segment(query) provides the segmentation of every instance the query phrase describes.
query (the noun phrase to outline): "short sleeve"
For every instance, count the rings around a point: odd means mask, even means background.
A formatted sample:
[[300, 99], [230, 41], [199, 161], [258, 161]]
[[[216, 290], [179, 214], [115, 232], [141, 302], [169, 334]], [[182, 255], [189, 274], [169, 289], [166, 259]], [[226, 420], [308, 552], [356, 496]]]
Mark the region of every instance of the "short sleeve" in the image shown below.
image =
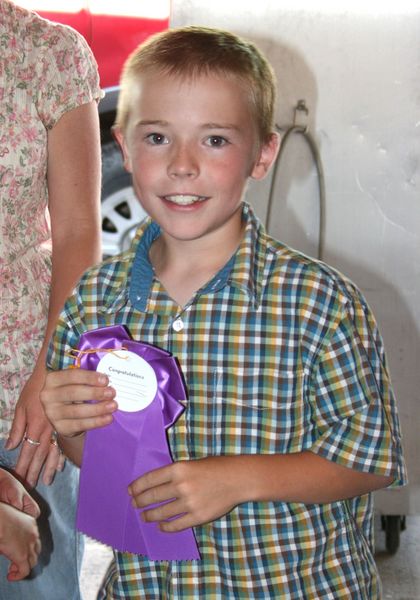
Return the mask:
[[37, 72], [39, 84], [36, 99], [38, 113], [46, 129], [51, 129], [64, 113], [94, 100], [98, 101], [104, 93], [100, 90], [98, 69], [95, 59], [85, 39], [77, 32], [69, 27], [58, 24], [48, 23], [48, 28], [44, 28], [40, 41], [41, 49], [37, 58], [35, 68]]
[[81, 334], [84, 330], [81, 316], [83, 313], [83, 307], [78, 294], [77, 289], [68, 299], [59, 318], [54, 332], [49, 345], [47, 357], [47, 369], [53, 371], [65, 369], [71, 367], [74, 363], [75, 351]]
[[387, 368], [383, 344], [374, 318], [365, 300], [358, 292], [353, 290], [352, 298], [323, 350], [312, 374], [310, 397], [318, 437], [311, 449], [314, 453], [347, 467], [384, 476], [394, 475], [393, 486], [405, 485], [406, 477], [396, 405]]

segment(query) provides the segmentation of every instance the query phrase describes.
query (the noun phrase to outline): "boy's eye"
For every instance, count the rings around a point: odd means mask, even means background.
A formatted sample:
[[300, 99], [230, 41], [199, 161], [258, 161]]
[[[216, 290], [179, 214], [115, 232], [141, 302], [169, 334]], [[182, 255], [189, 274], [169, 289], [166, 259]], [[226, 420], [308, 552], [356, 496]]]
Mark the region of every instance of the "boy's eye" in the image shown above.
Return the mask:
[[148, 142], [154, 145], [159, 145], [165, 144], [169, 143], [165, 135], [158, 133], [149, 133], [146, 138]]
[[227, 144], [229, 142], [224, 137], [216, 135], [212, 136], [211, 136], [206, 140], [206, 144], [212, 147], [221, 147]]

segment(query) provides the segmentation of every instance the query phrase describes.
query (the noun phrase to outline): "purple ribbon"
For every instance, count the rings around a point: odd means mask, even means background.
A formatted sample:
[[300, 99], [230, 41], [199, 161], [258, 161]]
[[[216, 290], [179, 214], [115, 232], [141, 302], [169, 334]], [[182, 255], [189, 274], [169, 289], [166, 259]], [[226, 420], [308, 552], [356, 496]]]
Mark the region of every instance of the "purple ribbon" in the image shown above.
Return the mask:
[[80, 365], [84, 369], [95, 370], [105, 351], [125, 349], [140, 356], [152, 367], [156, 375], [158, 385], [156, 394], [151, 404], [136, 412], [125, 412], [117, 410], [110, 425], [86, 432], [81, 472], [77, 516], [77, 528], [82, 532], [120, 551], [144, 555], [153, 560], [191, 560], [200, 558], [192, 528], [174, 533], [165, 533], [160, 530], [157, 523], [146, 523], [140, 517], [140, 510], [133, 507], [127, 490], [128, 485], [143, 474], [172, 462], [165, 430], [174, 423], [184, 409], [179, 400], [187, 399], [178, 363], [169, 353], [149, 344], [133, 341], [124, 326], [116, 325], [86, 332], [81, 336], [78, 348]]

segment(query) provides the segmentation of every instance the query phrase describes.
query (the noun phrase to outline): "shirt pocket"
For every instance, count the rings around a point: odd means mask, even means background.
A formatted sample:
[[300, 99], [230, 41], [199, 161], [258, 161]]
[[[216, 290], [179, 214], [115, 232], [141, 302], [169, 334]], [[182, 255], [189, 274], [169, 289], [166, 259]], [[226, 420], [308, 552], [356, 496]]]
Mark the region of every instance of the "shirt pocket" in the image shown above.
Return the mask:
[[282, 405], [287, 406], [293, 403], [302, 396], [306, 383], [306, 375], [302, 369], [290, 370], [279, 369], [260, 366], [247, 369], [243, 368], [235, 369], [214, 368], [210, 374], [212, 385], [212, 393], [214, 400], [227, 401], [237, 405], [248, 406], [257, 410], [271, 410]]
[[230, 448], [236, 452], [278, 453], [299, 451], [303, 449], [311, 427], [311, 413], [310, 404], [305, 401], [306, 389], [308, 377], [303, 370], [270, 369], [266, 367], [255, 367], [247, 369], [212, 368], [207, 374], [208, 407], [207, 412], [208, 422], [216, 433], [212, 443], [219, 448]]

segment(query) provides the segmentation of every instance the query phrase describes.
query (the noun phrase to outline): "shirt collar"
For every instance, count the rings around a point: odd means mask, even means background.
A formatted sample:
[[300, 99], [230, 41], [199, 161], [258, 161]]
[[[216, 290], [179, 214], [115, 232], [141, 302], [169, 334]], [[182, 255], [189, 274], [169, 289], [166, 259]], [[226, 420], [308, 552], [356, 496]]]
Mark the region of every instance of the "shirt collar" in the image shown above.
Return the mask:
[[149, 259], [149, 250], [152, 243], [160, 234], [160, 227], [154, 222], [150, 220], [140, 231], [141, 237], [137, 235], [132, 244], [137, 246], [134, 257], [131, 274], [131, 280], [129, 286], [129, 298], [131, 302], [138, 310], [145, 311], [149, 294], [154, 276], [154, 271]]
[[259, 306], [263, 284], [263, 280], [265, 264], [268, 249], [267, 240], [263, 226], [248, 203], [244, 203], [243, 208], [243, 220], [245, 224], [244, 236], [234, 256], [234, 260], [229, 278], [229, 283], [247, 294], [255, 309]]
[[[259, 306], [266, 251], [260, 247], [265, 237], [263, 227], [255, 215], [248, 203], [244, 203], [242, 217], [245, 224], [244, 235], [238, 249], [222, 268], [200, 291], [200, 295], [213, 293], [228, 285], [230, 285], [247, 294], [255, 309]], [[128, 284], [128, 294], [131, 304], [138, 310], [145, 312], [150, 291], [154, 276], [154, 271], [149, 259], [149, 250], [152, 243], [160, 234], [160, 226], [148, 218], [140, 227], [133, 241], [131, 251], [134, 258]]]

